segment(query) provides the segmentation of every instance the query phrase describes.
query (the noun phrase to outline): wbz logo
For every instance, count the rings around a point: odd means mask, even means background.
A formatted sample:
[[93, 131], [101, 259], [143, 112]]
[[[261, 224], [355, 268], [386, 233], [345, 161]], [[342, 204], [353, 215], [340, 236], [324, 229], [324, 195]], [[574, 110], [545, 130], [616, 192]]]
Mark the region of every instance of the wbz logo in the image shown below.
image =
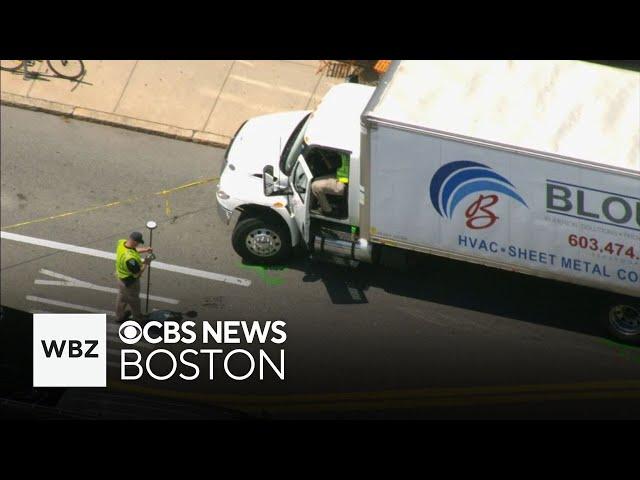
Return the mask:
[[[50, 358], [53, 354], [60, 359], [65, 353], [65, 346], [68, 345], [68, 351], [67, 356], [71, 358], [76, 358], [84, 356], [86, 358], [99, 358], [98, 353], [92, 353], [98, 344], [98, 340], [87, 340], [83, 342], [79, 340], [63, 340], [59, 344], [56, 340], [52, 340], [48, 346], [46, 340], [40, 340], [46, 357]], [[87, 351], [83, 353], [83, 343], [89, 347]]]
[[34, 314], [33, 327], [33, 387], [106, 387], [106, 314]]

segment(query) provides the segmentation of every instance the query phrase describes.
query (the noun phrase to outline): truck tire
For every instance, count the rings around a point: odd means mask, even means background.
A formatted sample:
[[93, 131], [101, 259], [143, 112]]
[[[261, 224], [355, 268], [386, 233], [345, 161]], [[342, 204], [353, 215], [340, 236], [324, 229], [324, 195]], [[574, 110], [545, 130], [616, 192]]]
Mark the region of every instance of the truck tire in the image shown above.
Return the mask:
[[239, 220], [232, 234], [232, 245], [237, 254], [249, 263], [270, 265], [282, 263], [291, 255], [292, 249], [289, 231], [282, 224], [268, 218], [250, 217]]
[[640, 345], [640, 305], [618, 304], [607, 309], [606, 316], [607, 327], [611, 336], [617, 340], [622, 342], [634, 345]]

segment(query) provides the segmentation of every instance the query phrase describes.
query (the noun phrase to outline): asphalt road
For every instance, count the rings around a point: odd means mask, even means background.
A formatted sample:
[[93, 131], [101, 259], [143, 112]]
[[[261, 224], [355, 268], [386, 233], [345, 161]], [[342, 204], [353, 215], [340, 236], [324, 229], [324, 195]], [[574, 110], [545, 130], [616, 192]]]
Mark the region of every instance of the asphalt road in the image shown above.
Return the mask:
[[[1, 241], [1, 304], [32, 312], [114, 311], [115, 298], [112, 260], [44, 246], [42, 239], [114, 253], [116, 241], [135, 229], [146, 233], [145, 222], [152, 219], [159, 224], [152, 241], [159, 261], [209, 273], [196, 275], [153, 268], [151, 294], [163, 298], [150, 301], [150, 308], [196, 313], [195, 322], [225, 320], [286, 321], [286, 381], [267, 375], [263, 381], [237, 382], [219, 375], [214, 379], [127, 382], [118, 381], [118, 352], [109, 354], [109, 389], [212, 404], [231, 402], [279, 415], [367, 416], [366, 412], [392, 412], [397, 415], [437, 417], [446, 410], [453, 417], [500, 416], [503, 411], [514, 417], [565, 416], [609, 416], [640, 417], [640, 349], [620, 346], [605, 339], [595, 317], [609, 297], [597, 291], [432, 257], [405, 273], [369, 265], [353, 270], [310, 262], [300, 254], [290, 264], [270, 270], [244, 265], [230, 245], [231, 228], [218, 221], [215, 206], [215, 185], [224, 152], [219, 149], [2, 106], [1, 117], [1, 231], [21, 236]], [[121, 346], [113, 316], [108, 318], [108, 346], [112, 351]]]

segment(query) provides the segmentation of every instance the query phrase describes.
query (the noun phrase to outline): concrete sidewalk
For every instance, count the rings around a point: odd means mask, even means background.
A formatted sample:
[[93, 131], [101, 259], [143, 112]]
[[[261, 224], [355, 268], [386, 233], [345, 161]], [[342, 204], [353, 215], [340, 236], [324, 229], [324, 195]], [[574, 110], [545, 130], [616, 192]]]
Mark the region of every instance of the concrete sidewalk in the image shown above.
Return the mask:
[[319, 60], [134, 60], [128, 61], [106, 60], [84, 60], [86, 73], [80, 81], [72, 81], [57, 77], [48, 68], [45, 62], [37, 62], [30, 70], [38, 73], [34, 78], [24, 79], [23, 72], [0, 71], [1, 104], [50, 112], [85, 120], [108, 124], [189, 141], [225, 146], [243, 121], [256, 115], [287, 110], [313, 109], [332, 85], [344, 82], [343, 78], [330, 78], [318, 72]]

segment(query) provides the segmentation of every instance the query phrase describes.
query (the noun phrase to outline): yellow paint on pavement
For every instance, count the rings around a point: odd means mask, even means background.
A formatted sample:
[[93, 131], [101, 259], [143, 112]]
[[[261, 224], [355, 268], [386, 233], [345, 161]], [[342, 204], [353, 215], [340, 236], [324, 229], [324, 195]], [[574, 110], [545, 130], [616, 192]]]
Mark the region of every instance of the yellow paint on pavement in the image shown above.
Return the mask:
[[[94, 211], [100, 209], [124, 205], [131, 203], [146, 197], [167, 195], [173, 192], [210, 183], [218, 180], [218, 177], [211, 177], [198, 180], [172, 188], [152, 193], [129, 198], [124, 200], [120, 200], [101, 205], [81, 209], [67, 212], [47, 217], [40, 218], [10, 225], [0, 227], [3, 230], [7, 230], [36, 223], [63, 218], [74, 215]], [[167, 200], [165, 207], [165, 212], [171, 211]]]

